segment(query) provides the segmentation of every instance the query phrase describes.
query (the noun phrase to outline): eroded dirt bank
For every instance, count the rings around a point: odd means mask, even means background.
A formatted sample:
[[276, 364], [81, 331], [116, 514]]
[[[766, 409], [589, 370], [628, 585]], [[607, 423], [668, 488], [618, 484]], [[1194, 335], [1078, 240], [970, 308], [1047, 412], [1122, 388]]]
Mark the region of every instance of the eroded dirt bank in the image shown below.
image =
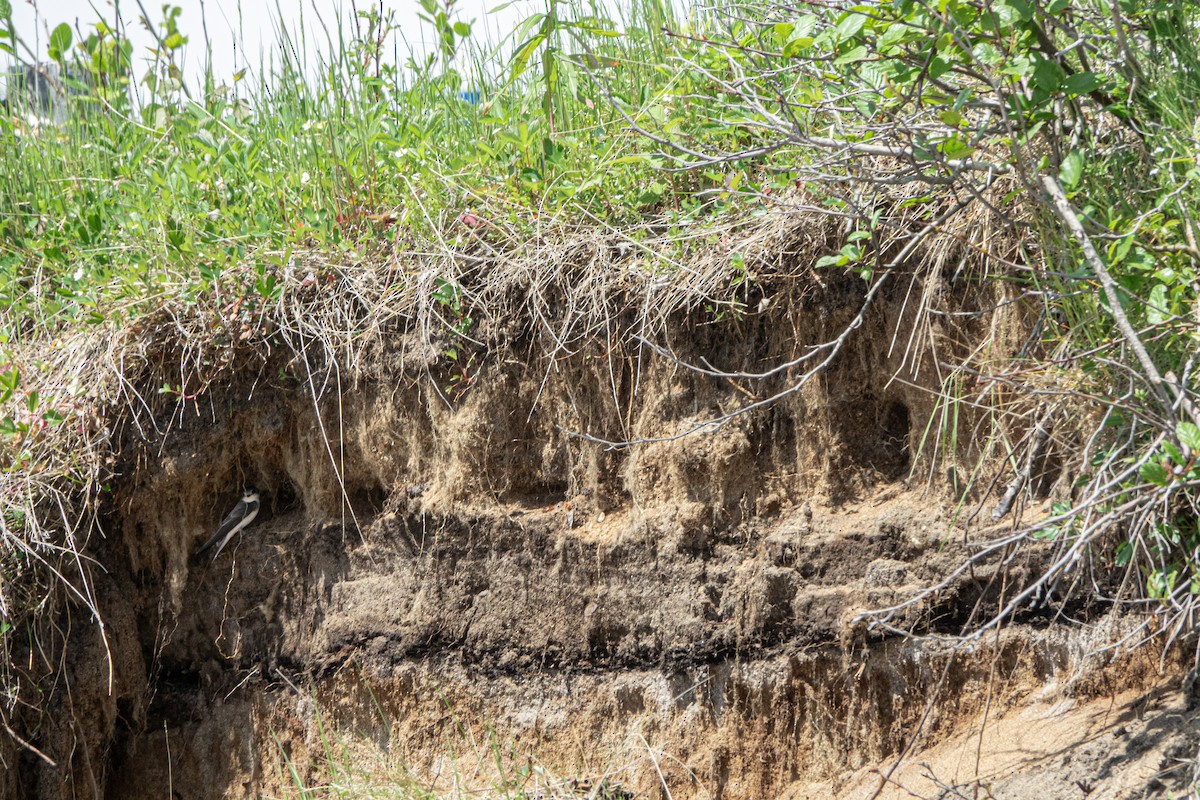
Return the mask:
[[[146, 439], [115, 490], [95, 556], [107, 571], [98, 591], [107, 633], [81, 625], [65, 655], [70, 704], [29, 736], [54, 765], [25, 752], [4, 783], [11, 797], [259, 797], [328, 783], [330, 754], [443, 790], [516, 782], [510, 791], [675, 797], [864, 796], [897, 756], [946, 751], [930, 779], [900, 770], [894, 780], [934, 796], [946, 785], [988, 775], [998, 792], [1052, 772], [1092, 798], [1132, 791], [1101, 747], [1076, 777], [1059, 762], [1095, 736], [1111, 736], [1147, 774], [1161, 770], [1190, 734], [1186, 699], [1145, 695], [1178, 671], [1144, 652], [1111, 660], [1094, 650], [1126, 624], [1097, 603], [1028, 610], [1018, 622], [963, 649], [868, 631], [858, 612], [900, 603], [949, 572], [978, 528], [963, 509], [977, 507], [992, 484], [962, 479], [979, 465], [981, 425], [964, 407], [954, 453], [934, 460], [929, 432], [944, 364], [984, 348], [1002, 360], [1023, 351], [1033, 333], [1020, 304], [977, 287], [956, 289], [936, 273], [893, 281], [856, 325], [864, 294], [857, 277], [763, 280], [736, 314], [695, 304], [647, 342], [633, 312], [568, 340], [524, 321], [483, 321], [470, 340], [380, 336], [373, 377], [354, 379], [281, 350], [240, 359], [202, 401], [184, 402]], [[924, 634], [955, 633], [1039, 565], [1037, 551], [1000, 571], [985, 564], [892, 620]], [[263, 495], [262, 516], [214, 564], [192, 555], [246, 484]], [[1032, 709], [1067, 730], [1043, 748], [1009, 736], [971, 738], [972, 726], [1046, 727]], [[1071, 482], [1052, 446], [1030, 486], [1035, 507]], [[850, 331], [830, 368], [801, 381], [807, 363], [771, 371]], [[1014, 741], [1028, 759], [999, 757]], [[743, 414], [726, 416], [777, 395], [777, 400]]]

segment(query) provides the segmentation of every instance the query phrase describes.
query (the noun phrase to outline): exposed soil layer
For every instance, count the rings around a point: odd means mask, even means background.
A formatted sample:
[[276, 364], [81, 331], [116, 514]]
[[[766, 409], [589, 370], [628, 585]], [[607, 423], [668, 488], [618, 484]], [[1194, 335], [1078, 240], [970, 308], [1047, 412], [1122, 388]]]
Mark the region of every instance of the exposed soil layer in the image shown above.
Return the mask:
[[[1025, 344], [1020, 308], [977, 293], [940, 301], [965, 312], [956, 327], [932, 321], [903, 281], [878, 300], [831, 367], [774, 403], [740, 416], [722, 416], [796, 385], [796, 369], [760, 379], [698, 372], [685, 364], [719, 365], [726, 373], [759, 373], [837, 336], [862, 306], [862, 285], [832, 281], [815, 288], [763, 288], [759, 312], [717, 317], [701, 310], [681, 314], [654, 351], [631, 338], [595, 335], [565, 347], [520, 326], [494, 328], [465, 379], [458, 358], [404, 335], [384, 347], [377, 376], [352, 382], [332, 367], [311, 374], [280, 354], [242, 366], [204, 401], [173, 409], [168, 434], [142, 443], [107, 511], [96, 557], [107, 571], [98, 589], [106, 630], [76, 621], [64, 659], [70, 698], [25, 737], [55, 764], [11, 748], [4, 787], [9, 797], [258, 797], [325, 780], [331, 750], [381, 771], [403, 764], [412, 780], [438, 789], [569, 779], [581, 795], [744, 798], [867, 796], [898, 756], [906, 759], [887, 792], [907, 785], [923, 797], [982, 775], [999, 797], [1135, 797], [1126, 776], [1159, 771], [1195, 733], [1186, 697], [1131, 704], [1179, 672], [1143, 652], [1114, 659], [1093, 652], [1128, 624], [1101, 606], [1073, 605], [1063, 617], [1032, 607], [1010, 626], [959, 650], [936, 639], [989, 610], [1039, 562], [1035, 551], [1002, 571], [986, 564], [898, 614], [892, 622], [935, 638], [909, 640], [868, 630], [859, 612], [898, 604], [952, 571], [973, 534], [963, 508], [979, 506], [987, 482], [963, 488], [925, 440], [943, 360], [982, 344], [1011, 357]], [[254, 485], [264, 497], [259, 520], [214, 562], [192, 555], [244, 486]], [[966, 409], [956, 461], [968, 475], [980, 453]], [[1056, 795], [1028, 790], [1053, 773], [1077, 782]], [[1046, 502], [1062, 476], [1047, 474], [1029, 501]], [[928, 339], [938, 358], [894, 342]], [[1157, 792], [1182, 785], [1179, 771], [1160, 777]], [[1015, 735], [1030, 726], [1048, 734], [1040, 743]], [[929, 780], [912, 765], [930, 762]]]

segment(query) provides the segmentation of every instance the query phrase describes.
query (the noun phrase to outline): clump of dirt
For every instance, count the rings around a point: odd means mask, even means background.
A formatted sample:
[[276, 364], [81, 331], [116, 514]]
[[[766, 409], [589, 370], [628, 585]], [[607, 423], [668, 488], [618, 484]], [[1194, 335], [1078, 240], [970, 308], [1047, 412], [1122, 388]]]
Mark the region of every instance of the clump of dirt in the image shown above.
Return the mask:
[[[987, 346], [1015, 357], [1029, 332], [1019, 303], [999, 303], [985, 289], [936, 288], [936, 304], [911, 302], [912, 287], [938, 281], [916, 269], [865, 305], [865, 285], [854, 276], [764, 275], [733, 310], [682, 305], [650, 341], [635, 308], [615, 311], [611, 326], [557, 339], [571, 308], [545, 326], [497, 315], [451, 349], [409, 330], [378, 338], [372, 372], [344, 380], [336, 363], [312, 364], [284, 348], [230, 370], [228, 382], [209, 388], [207, 404], [172, 410], [169, 434], [139, 444], [106, 510], [94, 556], [106, 571], [96, 591], [106, 624], [71, 630], [63, 661], [70, 704], [24, 732], [29, 747], [5, 751], [8, 797], [255, 797], [322, 782], [333, 761], [371, 762], [436, 790], [481, 786], [588, 796], [857, 797], [873, 779], [935, 795], [940, 786], [983, 780], [1021, 798], [1020, 786], [1075, 744], [1060, 723], [1041, 745], [1008, 736], [1066, 697], [1076, 710], [1049, 718], [1079, 720], [1084, 794], [1117, 783], [1115, 761], [1084, 740], [1087, 735], [1140, 738], [1138, 765], [1179, 740], [1121, 711], [1130, 691], [1159, 685], [1173, 673], [1140, 653], [1107, 660], [1092, 653], [1123, 623], [1101, 604], [1072, 607], [1070, 620], [1035, 609], [963, 649], [939, 639], [988, 613], [1046, 554], [1028, 550], [1020, 563], [988, 564], [897, 612], [892, 624], [929, 637], [910, 639], [867, 628], [862, 611], [902, 605], [959, 565], [973, 536], [964, 508], [987, 494], [984, 480], [966, 487], [933, 456], [927, 426], [938, 417], [943, 365]], [[247, 485], [263, 497], [259, 519], [215, 561], [191, 555]], [[979, 466], [982, 444], [965, 437], [952, 455], [964, 475]], [[846, 333], [835, 360], [812, 375], [807, 357]], [[919, 753], [931, 754], [927, 783], [913, 770]], [[553, 297], [557, 286], [504, 287]], [[1046, 479], [1029, 502], [1045, 502], [1055, 482]], [[969, 432], [980, 416], [965, 408], [958, 422]], [[1034, 761], [1003, 755], [1013, 741]], [[979, 742], [967, 766], [953, 757]]]

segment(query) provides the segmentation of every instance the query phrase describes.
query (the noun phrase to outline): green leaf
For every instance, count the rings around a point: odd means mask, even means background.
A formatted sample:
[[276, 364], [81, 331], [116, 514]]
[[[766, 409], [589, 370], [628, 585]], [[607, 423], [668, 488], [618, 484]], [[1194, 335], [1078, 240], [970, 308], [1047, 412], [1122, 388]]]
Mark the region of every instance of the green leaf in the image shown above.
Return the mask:
[[1070, 190], [1074, 189], [1078, 185], [1083, 172], [1084, 162], [1082, 154], [1077, 150], [1072, 150], [1070, 154], [1065, 158], [1060, 166], [1059, 179], [1065, 189]]
[[461, 37], [466, 37], [470, 35], [471, 30], [470, 25], [462, 21], [456, 21], [453, 26], [454, 33]]
[[1041, 541], [1052, 541], [1056, 539], [1062, 531], [1061, 526], [1057, 525], [1047, 525], [1043, 527], [1035, 530], [1031, 534], [1032, 538]]
[[0, 19], [9, 20], [12, 16], [12, 8], [10, 0], [0, 0]]
[[510, 81], [514, 81], [520, 77], [528, 68], [529, 62], [532, 56], [537, 49], [546, 39], [545, 34], [537, 34], [520, 47], [512, 60], [510, 68]]
[[1132, 559], [1134, 551], [1133, 544], [1127, 540], [1117, 547], [1115, 563], [1119, 567], [1123, 567], [1128, 565]]
[[536, 27], [543, 22], [546, 17], [546, 13], [536, 13], [523, 21], [518, 25], [513, 34], [514, 39], [519, 39], [527, 35]]
[[19, 371], [15, 368], [0, 374], [0, 402], [7, 402], [16, 390], [20, 381]]
[[1155, 462], [1148, 462], [1143, 464], [1139, 471], [1141, 477], [1145, 480], [1156, 485], [1166, 487], [1170, 481], [1170, 474], [1162, 465]]
[[938, 55], [931, 60], [929, 67], [928, 73], [930, 77], [935, 80], [950, 71], [952, 67], [952, 62], [942, 55]]
[[849, 39], [856, 35], [863, 27], [867, 20], [866, 15], [855, 12], [848, 12], [837, 24], [835, 29], [841, 40]]
[[940, 144], [939, 148], [944, 155], [951, 159], [960, 159], [967, 158], [975, 152], [974, 148], [957, 136], [952, 136]]
[[661, 201], [665, 194], [668, 187], [663, 182], [655, 181], [650, 184], [645, 190], [641, 192], [638, 198], [638, 202], [643, 205], [657, 203]]
[[1067, 93], [1073, 95], [1084, 95], [1094, 91], [1101, 86], [1101, 81], [1093, 72], [1082, 72], [1068, 76], [1062, 83], [1063, 90]]
[[1032, 81], [1037, 88], [1050, 92], [1057, 90], [1061, 82], [1062, 74], [1061, 68], [1054, 62], [1044, 58], [1038, 57], [1033, 70]]
[[980, 42], [975, 45], [972, 51], [974, 58], [984, 64], [993, 67], [997, 67], [1006, 63], [1005, 56], [1000, 50], [990, 43], [986, 42]]
[[1182, 422], [1177, 426], [1176, 433], [1177, 437], [1182, 444], [1189, 448], [1194, 452], [1200, 452], [1200, 429], [1195, 424], [1188, 422]]
[[916, 40], [922, 35], [917, 27], [901, 22], [893, 22], [887, 26], [877, 43], [878, 49], [886, 53], [892, 49]]
[[999, 61], [991, 65], [999, 68], [1001, 74], [1022, 78], [1031, 75], [1034, 69], [1033, 62], [1029, 55], [1024, 54], [1007, 57], [999, 50], [995, 50], [995, 54]]
[[1114, 266], [1124, 261], [1131, 249], [1135, 241], [1135, 237], [1133, 233], [1128, 233], [1109, 247], [1109, 265]]
[[852, 48], [834, 60], [834, 64], [839, 66], [864, 60], [867, 56], [867, 49], [865, 45], [859, 45]]
[[49, 54], [51, 59], [57, 62], [61, 62], [63, 57], [70, 47], [72, 40], [72, 32], [68, 23], [60, 23], [51, 34], [49, 44]]
[[277, 289], [282, 288], [277, 286], [277, 282], [274, 275], [268, 275], [264, 278], [258, 279], [254, 282], [256, 290], [264, 299], [268, 300], [277, 299]]
[[801, 16], [793, 20], [796, 29], [793, 32], [793, 36], [805, 36], [810, 37], [814, 35], [820, 21], [815, 15], [810, 14]]
[[992, 6], [996, 19], [1002, 27], [1007, 28], [1018, 23], [1027, 21], [1032, 13], [1030, 6], [1020, 0], [997, 0]]
[[1178, 577], [1178, 567], [1171, 567], [1152, 571], [1147, 577], [1147, 592], [1153, 599], [1164, 599], [1172, 593]]
[[800, 52], [809, 48], [814, 44], [814, 37], [808, 36], [803, 36], [792, 39], [788, 42], [783, 49], [782, 57], [789, 58], [793, 58]]
[[1151, 289], [1146, 305], [1146, 311], [1147, 321], [1153, 325], [1158, 325], [1170, 318], [1170, 302], [1167, 288], [1163, 283], [1158, 283]]

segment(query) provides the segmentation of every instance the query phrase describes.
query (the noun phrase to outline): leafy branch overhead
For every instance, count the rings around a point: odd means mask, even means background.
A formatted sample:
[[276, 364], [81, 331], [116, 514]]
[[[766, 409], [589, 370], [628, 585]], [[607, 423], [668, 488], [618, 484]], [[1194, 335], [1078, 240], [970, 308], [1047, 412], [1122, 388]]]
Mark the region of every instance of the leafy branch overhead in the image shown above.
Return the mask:
[[[1037, 343], [1022, 354], [1040, 366], [979, 376], [1004, 390], [971, 401], [992, 405], [994, 432], [1008, 446], [1014, 477], [993, 516], [1003, 518], [1027, 495], [1032, 460], [1043, 457], [1044, 435], [1067, 406], [1099, 408], [1099, 425], [1073, 439], [1080, 480], [1048, 519], [1031, 521], [1004, 545], [1049, 538], [1065, 556], [1014, 598], [993, 623], [1035, 598], [1046, 598], [1079, 564], [1101, 567], [1122, 538], [1120, 567], [1138, 571], [1146, 592], [1165, 601], [1177, 626], [1190, 617], [1200, 581], [1164, 577], [1200, 573], [1195, 555], [1184, 545], [1200, 519], [1192, 468], [1197, 327], [1196, 160], [1200, 152], [1194, 113], [1200, 88], [1193, 3], [990, 0], [898, 1], [867, 5], [815, 2], [745, 3], [713, 8], [705, 26], [678, 26], [669, 33], [690, 46], [675, 74], [689, 100], [670, 115], [625, 115], [627, 124], [658, 146], [657, 156], [681, 171], [752, 168], [756, 177], [738, 190], [786, 206], [822, 207], [845, 222], [845, 244], [817, 262], [822, 268], [855, 270], [874, 291], [895, 276], [896, 254], [918, 239], [939, 235], [957, 216], [981, 217], [1030, 241], [1021, 263], [996, 261], [987, 279], [1014, 281], [1040, 318]], [[1025, 398], [1052, 398], [1014, 415], [1008, 391], [1017, 387]], [[1046, 371], [1079, 370], [1086, 380], [1046, 386]], [[793, 181], [799, 193], [780, 196], [779, 178]], [[964, 363], [945, 367], [977, 377], [980, 368]], [[888, 624], [894, 609], [876, 620]]]

